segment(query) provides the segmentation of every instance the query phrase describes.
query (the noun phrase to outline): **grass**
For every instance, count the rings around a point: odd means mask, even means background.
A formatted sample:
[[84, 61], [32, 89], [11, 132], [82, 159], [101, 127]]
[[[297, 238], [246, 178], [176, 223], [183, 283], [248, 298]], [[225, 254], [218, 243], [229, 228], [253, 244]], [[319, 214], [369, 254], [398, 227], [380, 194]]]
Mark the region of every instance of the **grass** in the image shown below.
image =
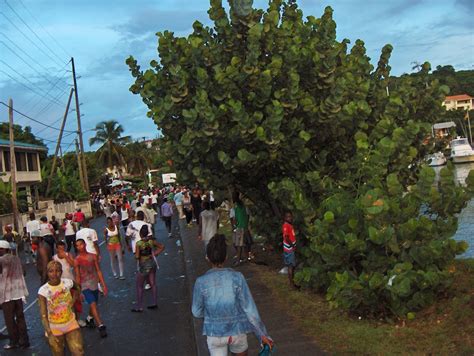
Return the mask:
[[258, 268], [258, 275], [270, 290], [275, 300], [284, 308], [290, 308], [289, 313], [295, 316], [295, 320], [298, 326], [322, 348], [332, 354], [340, 355], [349, 354], [410, 355], [428, 354], [445, 355], [474, 355], [474, 260], [459, 260], [455, 262], [454, 282], [449, 294], [427, 309], [417, 314], [415, 320], [409, 321], [402, 321], [392, 324], [380, 321], [354, 318], [342, 311], [330, 309], [324, 297], [307, 291], [299, 292], [290, 291], [286, 282], [286, 276], [279, 275], [268, 268]]

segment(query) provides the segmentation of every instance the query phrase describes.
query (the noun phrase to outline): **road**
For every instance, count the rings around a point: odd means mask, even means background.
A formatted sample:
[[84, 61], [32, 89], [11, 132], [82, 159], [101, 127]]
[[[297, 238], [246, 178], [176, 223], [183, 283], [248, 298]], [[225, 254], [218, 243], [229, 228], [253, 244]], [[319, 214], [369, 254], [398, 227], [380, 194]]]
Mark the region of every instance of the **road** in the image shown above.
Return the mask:
[[[100, 298], [99, 311], [107, 327], [108, 337], [101, 340], [96, 329], [82, 328], [86, 355], [168, 355], [196, 355], [190, 307], [190, 297], [186, 282], [184, 259], [182, 249], [176, 245], [177, 237], [169, 239], [162, 220], [158, 218], [155, 227], [155, 232], [159, 242], [165, 244], [165, 251], [158, 258], [160, 268], [157, 273], [158, 301], [159, 310], [146, 310], [142, 313], [132, 313], [130, 310], [135, 304], [135, 269], [136, 263], [131, 253], [126, 252], [125, 261], [125, 280], [114, 279], [111, 271], [108, 253], [103, 242], [102, 233], [106, 218], [102, 217], [92, 221], [90, 226], [98, 231], [102, 257], [101, 266], [109, 291], [109, 296]], [[25, 310], [31, 346], [28, 350], [3, 351], [3, 346], [8, 340], [0, 340], [0, 355], [50, 355], [39, 316], [39, 309], [35, 299], [40, 283], [34, 265], [27, 265], [27, 284], [30, 295]], [[151, 303], [151, 291], [145, 291], [145, 306]], [[0, 317], [0, 330], [4, 329], [4, 320]], [[87, 307], [86, 305], [81, 319], [85, 318]]]

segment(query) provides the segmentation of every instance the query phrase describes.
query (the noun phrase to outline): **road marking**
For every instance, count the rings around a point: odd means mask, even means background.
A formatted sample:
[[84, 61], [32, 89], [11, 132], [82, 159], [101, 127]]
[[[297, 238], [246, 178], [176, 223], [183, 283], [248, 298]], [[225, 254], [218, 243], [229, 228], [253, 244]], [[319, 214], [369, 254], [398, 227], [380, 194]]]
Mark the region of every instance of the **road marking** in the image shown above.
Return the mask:
[[[24, 313], [25, 313], [34, 305], [38, 302], [38, 299], [36, 299], [31, 303], [24, 309]], [[6, 326], [1, 329], [0, 330], [0, 334], [4, 332], [6, 330]]]
[[[25, 313], [34, 305], [38, 302], [38, 299], [36, 299], [31, 303], [24, 309], [24, 313]], [[6, 330], [6, 326], [1, 329], [0, 330], [0, 334], [1, 334]], [[99, 247], [103, 245], [106, 242], [104, 241], [103, 241], [99, 243]]]

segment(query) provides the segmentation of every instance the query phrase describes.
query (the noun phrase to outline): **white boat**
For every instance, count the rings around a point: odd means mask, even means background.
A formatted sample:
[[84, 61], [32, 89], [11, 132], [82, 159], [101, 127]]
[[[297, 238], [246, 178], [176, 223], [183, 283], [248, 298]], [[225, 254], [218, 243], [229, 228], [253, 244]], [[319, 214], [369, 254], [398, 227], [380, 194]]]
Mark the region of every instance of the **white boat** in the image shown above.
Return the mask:
[[457, 137], [456, 139], [452, 140], [450, 144], [451, 148], [451, 158], [454, 163], [459, 163], [474, 162], [474, 151], [467, 138]]
[[433, 167], [445, 165], [447, 163], [447, 159], [446, 158], [442, 152], [437, 152], [427, 156], [426, 159], [428, 162], [429, 166]]

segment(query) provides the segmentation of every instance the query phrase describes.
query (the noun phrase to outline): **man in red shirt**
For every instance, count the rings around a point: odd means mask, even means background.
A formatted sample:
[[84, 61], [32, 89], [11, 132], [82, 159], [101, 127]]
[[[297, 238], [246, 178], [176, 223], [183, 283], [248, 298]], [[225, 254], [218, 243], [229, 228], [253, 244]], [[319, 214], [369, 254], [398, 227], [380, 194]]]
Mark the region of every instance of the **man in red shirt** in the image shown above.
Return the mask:
[[282, 226], [283, 244], [283, 252], [284, 262], [288, 269], [288, 275], [290, 286], [294, 289], [298, 289], [294, 283], [294, 270], [296, 266], [296, 260], [295, 256], [296, 246], [296, 239], [292, 223], [293, 221], [293, 217], [291, 212], [287, 212], [284, 216], [284, 222]]
[[85, 220], [85, 216], [83, 212], [82, 212], [80, 208], [78, 208], [74, 214], [73, 221], [77, 223], [79, 227], [80, 228], [81, 228], [84, 220]]

